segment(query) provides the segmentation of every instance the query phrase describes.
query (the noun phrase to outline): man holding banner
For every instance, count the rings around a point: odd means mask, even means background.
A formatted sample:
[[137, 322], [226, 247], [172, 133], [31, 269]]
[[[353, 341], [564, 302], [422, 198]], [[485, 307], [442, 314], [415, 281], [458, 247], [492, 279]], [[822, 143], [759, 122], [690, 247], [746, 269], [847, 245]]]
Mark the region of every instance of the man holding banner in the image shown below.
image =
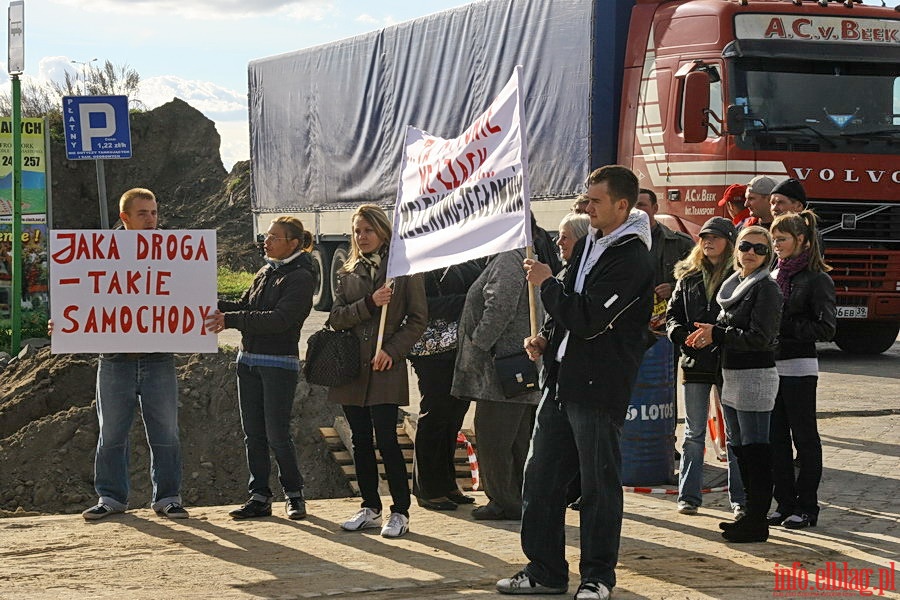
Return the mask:
[[637, 177], [625, 167], [614, 165], [596, 169], [587, 179], [588, 214], [600, 237], [588, 236], [577, 243], [570, 262], [573, 266], [561, 282], [553, 277], [549, 266], [527, 258], [524, 263], [528, 281], [539, 287], [548, 318], [539, 335], [525, 339], [525, 348], [533, 360], [544, 355], [544, 391], [535, 424], [524, 479], [521, 541], [529, 565], [515, 575], [497, 582], [497, 590], [506, 594], [564, 594], [568, 586], [568, 564], [565, 558], [565, 532], [566, 491], [571, 481], [580, 473], [582, 492], [580, 516], [581, 580], [575, 600], [605, 600], [614, 586], [623, 511], [619, 440], [630, 396], [645, 347], [645, 333], [651, 310], [654, 270], [650, 252], [651, 239], [648, 215], [635, 209], [639, 189]]
[[[178, 422], [177, 379], [173, 354], [166, 352], [116, 352], [100, 354], [97, 376], [96, 401], [100, 431], [95, 458], [95, 488], [99, 497], [98, 504], [82, 512], [84, 519], [92, 521], [125, 511], [128, 506], [129, 484], [129, 432], [139, 403], [150, 450], [151, 478], [153, 490], [152, 507], [158, 515], [174, 519], [185, 519], [189, 516], [182, 504], [180, 493], [182, 469]], [[156, 230], [158, 221], [158, 210], [155, 195], [149, 189], [135, 188], [125, 192], [120, 199], [120, 217], [126, 230]], [[68, 319], [61, 319], [60, 331], [65, 332]]]

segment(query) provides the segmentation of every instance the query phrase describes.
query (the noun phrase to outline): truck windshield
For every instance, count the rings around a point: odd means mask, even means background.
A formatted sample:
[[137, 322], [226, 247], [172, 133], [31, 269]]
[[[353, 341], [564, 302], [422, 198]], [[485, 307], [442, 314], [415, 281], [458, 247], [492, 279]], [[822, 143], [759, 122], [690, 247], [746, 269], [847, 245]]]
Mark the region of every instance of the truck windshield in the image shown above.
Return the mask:
[[823, 152], [846, 152], [850, 143], [854, 152], [871, 153], [896, 152], [900, 137], [900, 65], [891, 63], [870, 63], [797, 60], [745, 57], [731, 63], [729, 103], [744, 106], [746, 132], [738, 144], [788, 149], [801, 144], [806, 151], [818, 149]]

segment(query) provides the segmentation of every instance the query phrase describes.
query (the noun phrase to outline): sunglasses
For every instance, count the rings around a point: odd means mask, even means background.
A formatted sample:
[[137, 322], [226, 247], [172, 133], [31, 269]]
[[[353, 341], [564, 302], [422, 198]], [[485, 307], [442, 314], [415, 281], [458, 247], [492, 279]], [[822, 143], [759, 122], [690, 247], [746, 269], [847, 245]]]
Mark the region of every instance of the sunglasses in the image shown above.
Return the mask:
[[757, 255], [762, 256], [766, 256], [769, 251], [769, 246], [765, 244], [761, 243], [752, 243], [745, 240], [740, 242], [738, 249], [739, 251], [744, 253], [752, 251]]

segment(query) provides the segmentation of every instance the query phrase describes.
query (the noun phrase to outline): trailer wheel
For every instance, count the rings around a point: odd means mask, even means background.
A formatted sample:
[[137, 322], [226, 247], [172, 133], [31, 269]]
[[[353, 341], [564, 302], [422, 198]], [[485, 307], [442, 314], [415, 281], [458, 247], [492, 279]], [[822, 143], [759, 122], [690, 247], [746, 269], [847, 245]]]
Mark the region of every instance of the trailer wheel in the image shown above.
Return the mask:
[[873, 355], [882, 353], [889, 349], [895, 342], [900, 331], [900, 323], [872, 322], [857, 322], [839, 321], [834, 339], [835, 343], [844, 351], [853, 354]]
[[330, 274], [330, 285], [332, 298], [334, 298], [334, 294], [337, 288], [337, 276], [339, 271], [349, 257], [349, 248], [345, 243], [335, 248], [331, 259]]
[[330, 310], [332, 302], [332, 292], [330, 272], [331, 264], [331, 250], [329, 246], [324, 244], [316, 247], [311, 253], [311, 257], [316, 278], [316, 288], [313, 295], [313, 307], [319, 311], [326, 311]]

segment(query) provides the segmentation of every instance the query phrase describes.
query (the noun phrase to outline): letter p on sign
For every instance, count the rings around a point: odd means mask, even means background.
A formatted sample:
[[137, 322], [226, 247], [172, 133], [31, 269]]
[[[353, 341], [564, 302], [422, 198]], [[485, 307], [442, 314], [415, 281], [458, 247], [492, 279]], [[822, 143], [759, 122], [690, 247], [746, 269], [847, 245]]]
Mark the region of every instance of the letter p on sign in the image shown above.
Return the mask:
[[92, 139], [96, 138], [113, 136], [116, 132], [115, 109], [110, 103], [83, 103], [78, 106], [79, 113], [81, 136], [81, 147], [83, 151], [90, 152], [93, 147]]
[[122, 159], [131, 158], [130, 119], [128, 97], [123, 95], [112, 95], [108, 96], [63, 96], [63, 114], [66, 132], [66, 157], [70, 160], [105, 159]]

